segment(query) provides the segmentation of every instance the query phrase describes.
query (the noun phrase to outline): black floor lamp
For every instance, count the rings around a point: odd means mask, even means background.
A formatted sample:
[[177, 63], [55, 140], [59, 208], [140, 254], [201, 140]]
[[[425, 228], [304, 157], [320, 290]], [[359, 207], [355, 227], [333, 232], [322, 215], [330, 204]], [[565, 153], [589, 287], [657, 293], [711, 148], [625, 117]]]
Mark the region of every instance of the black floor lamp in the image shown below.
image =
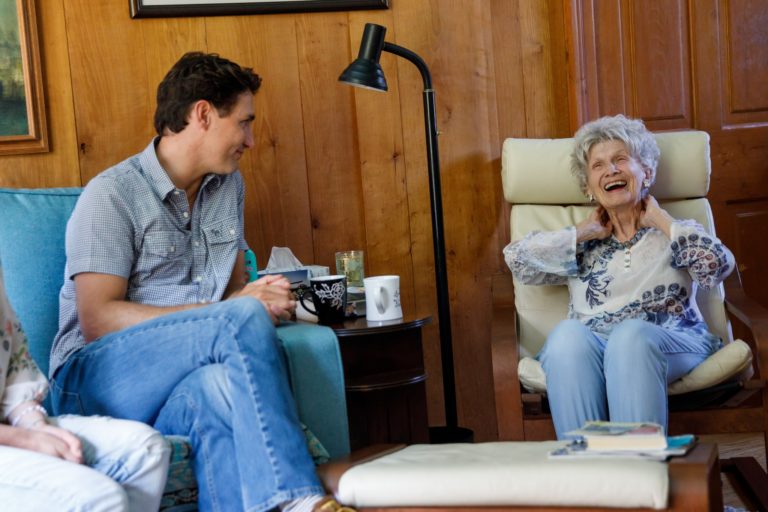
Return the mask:
[[417, 54], [403, 47], [384, 41], [386, 28], [380, 25], [368, 23], [365, 27], [358, 56], [339, 77], [339, 81], [358, 87], [384, 92], [389, 89], [379, 62], [381, 52], [386, 51], [404, 58], [413, 63], [420, 71], [424, 84], [423, 101], [426, 136], [433, 243], [438, 311], [446, 422], [446, 427], [434, 427], [430, 429], [430, 438], [433, 443], [472, 441], [473, 435], [472, 431], [458, 426], [449, 298], [443, 226], [443, 219], [435, 104], [435, 92], [432, 87], [431, 75], [425, 62]]

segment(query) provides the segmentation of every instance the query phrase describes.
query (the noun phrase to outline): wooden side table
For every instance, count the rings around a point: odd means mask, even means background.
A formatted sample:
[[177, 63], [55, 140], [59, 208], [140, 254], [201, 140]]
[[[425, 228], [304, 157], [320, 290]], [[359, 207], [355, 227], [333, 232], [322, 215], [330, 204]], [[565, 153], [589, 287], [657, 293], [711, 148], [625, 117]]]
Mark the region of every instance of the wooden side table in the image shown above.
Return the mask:
[[376, 443], [429, 443], [425, 381], [427, 377], [424, 367], [421, 328], [432, 321], [430, 316], [407, 315], [403, 319], [383, 322], [369, 322], [364, 318], [350, 319], [341, 324], [331, 325], [339, 340], [344, 371], [349, 420], [351, 446], [353, 450]]

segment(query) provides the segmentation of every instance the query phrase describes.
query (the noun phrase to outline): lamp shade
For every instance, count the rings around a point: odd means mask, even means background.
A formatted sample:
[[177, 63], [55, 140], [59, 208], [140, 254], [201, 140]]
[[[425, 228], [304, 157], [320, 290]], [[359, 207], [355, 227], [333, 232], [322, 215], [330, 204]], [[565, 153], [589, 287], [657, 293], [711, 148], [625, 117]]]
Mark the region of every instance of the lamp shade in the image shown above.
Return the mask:
[[380, 25], [368, 23], [365, 27], [357, 59], [348, 66], [339, 77], [339, 81], [354, 86], [383, 92], [388, 90], [387, 82], [379, 62], [384, 43], [386, 28]]

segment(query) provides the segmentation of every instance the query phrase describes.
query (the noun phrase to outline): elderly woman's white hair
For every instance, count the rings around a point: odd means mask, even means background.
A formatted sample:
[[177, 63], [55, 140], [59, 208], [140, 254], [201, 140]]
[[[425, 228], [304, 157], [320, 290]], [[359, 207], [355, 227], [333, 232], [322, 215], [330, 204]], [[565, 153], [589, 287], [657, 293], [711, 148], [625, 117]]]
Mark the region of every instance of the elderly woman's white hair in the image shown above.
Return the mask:
[[630, 119], [620, 114], [615, 116], [606, 116], [585, 124], [575, 134], [574, 148], [571, 157], [571, 171], [578, 181], [582, 191], [586, 194], [587, 188], [587, 169], [589, 152], [594, 145], [605, 141], [614, 140], [623, 142], [632, 156], [645, 168], [651, 171], [650, 182], [654, 184], [656, 177], [656, 172], [660, 154], [660, 150], [652, 133], [647, 130], [643, 122], [638, 119]]

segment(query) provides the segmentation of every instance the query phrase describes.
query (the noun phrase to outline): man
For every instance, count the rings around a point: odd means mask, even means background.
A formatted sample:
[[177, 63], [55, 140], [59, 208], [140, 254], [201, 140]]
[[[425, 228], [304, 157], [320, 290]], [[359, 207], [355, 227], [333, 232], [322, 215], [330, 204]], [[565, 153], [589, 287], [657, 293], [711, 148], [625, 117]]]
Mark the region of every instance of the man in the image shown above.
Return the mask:
[[60, 326], [51, 355], [52, 401], [56, 411], [101, 414], [145, 421], [164, 433], [190, 436], [201, 510], [311, 510], [324, 504], [327, 511], [339, 505], [325, 500], [296, 415], [273, 324], [289, 317], [295, 308], [286, 278], [272, 276], [245, 285], [243, 218], [244, 187], [237, 165], [244, 151], [253, 146], [254, 95], [261, 82], [256, 73], [214, 54], [187, 53], [172, 68], [158, 87], [155, 126], [158, 135], [143, 152], [101, 173], [90, 182], [80, 198], [66, 229], [67, 278], [61, 292]]

